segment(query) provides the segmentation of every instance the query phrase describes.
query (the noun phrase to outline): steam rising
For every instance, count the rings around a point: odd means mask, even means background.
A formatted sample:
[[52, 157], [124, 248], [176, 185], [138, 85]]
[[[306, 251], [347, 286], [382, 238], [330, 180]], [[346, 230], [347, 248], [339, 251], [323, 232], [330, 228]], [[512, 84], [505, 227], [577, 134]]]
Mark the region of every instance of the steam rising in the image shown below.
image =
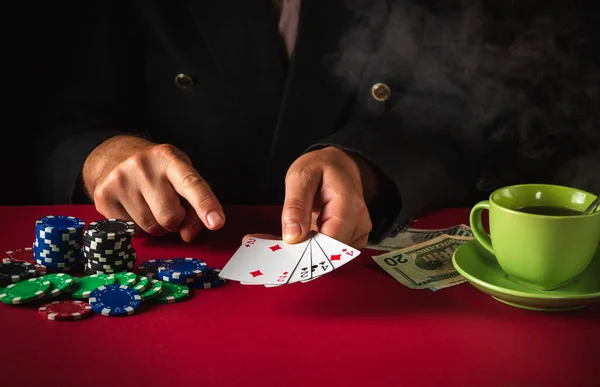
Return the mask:
[[[492, 189], [503, 184], [535, 180], [578, 185], [582, 188], [600, 191], [600, 172], [596, 178], [588, 178], [575, 168], [588, 167], [600, 171], [600, 113], [599, 92], [600, 21], [591, 2], [532, 0], [448, 0], [428, 1], [393, 1], [389, 10], [383, 1], [347, 1], [360, 24], [346, 36], [339, 51], [348, 65], [335, 71], [346, 79], [359, 78], [352, 65], [353, 60], [368, 54], [368, 66], [363, 74], [378, 74], [372, 79], [385, 82], [393, 88], [394, 98], [387, 113], [396, 130], [423, 134], [452, 133], [469, 152], [476, 152], [485, 161], [477, 173], [487, 182], [481, 184], [481, 189]], [[382, 27], [383, 39], [371, 38], [367, 32], [375, 26]]]

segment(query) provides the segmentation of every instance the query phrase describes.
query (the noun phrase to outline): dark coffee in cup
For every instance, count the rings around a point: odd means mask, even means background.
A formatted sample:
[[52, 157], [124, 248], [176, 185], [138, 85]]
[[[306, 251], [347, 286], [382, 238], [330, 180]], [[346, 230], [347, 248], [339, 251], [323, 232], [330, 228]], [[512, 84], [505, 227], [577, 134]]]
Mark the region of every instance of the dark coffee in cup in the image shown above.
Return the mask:
[[577, 210], [566, 207], [548, 206], [528, 206], [524, 207], [516, 208], [518, 211], [531, 214], [543, 215], [552, 216], [572, 216], [581, 215], [582, 211]]

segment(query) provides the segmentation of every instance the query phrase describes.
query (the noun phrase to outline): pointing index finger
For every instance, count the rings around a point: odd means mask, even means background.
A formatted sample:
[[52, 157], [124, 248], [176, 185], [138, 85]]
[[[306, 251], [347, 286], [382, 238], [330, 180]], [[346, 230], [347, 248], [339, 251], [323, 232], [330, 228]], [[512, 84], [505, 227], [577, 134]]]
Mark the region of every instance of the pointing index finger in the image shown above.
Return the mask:
[[218, 229], [223, 226], [225, 219], [222, 207], [208, 184], [193, 167], [191, 164], [178, 157], [173, 157], [167, 166], [166, 171], [166, 175], [175, 190], [189, 202], [207, 228], [213, 230]]

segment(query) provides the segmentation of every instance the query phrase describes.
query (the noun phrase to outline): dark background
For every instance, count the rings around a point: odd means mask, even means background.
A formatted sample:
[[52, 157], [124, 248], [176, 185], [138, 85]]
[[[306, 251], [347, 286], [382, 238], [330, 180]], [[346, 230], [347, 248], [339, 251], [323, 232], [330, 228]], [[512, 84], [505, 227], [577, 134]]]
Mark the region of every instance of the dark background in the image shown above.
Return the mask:
[[36, 160], [34, 141], [40, 130], [40, 108], [47, 97], [48, 93], [63, 77], [68, 76], [66, 63], [68, 59], [69, 47], [76, 43], [72, 31], [75, 27], [77, 9], [73, 1], [61, 1], [59, 2], [17, 2], [3, 5], [2, 44], [4, 111], [0, 157], [0, 177], [2, 184], [0, 191], [0, 205], [14, 205], [41, 204], [40, 196], [32, 187], [33, 170], [43, 168], [43, 160]]

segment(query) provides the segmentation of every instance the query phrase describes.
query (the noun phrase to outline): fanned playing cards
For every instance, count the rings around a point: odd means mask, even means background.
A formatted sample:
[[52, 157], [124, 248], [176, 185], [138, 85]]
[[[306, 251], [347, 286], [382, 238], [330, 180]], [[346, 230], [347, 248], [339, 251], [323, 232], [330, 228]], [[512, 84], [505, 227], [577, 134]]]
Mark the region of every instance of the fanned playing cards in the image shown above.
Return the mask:
[[320, 233], [313, 233], [309, 239], [297, 244], [287, 244], [280, 240], [276, 240], [257, 238], [247, 238], [221, 271], [219, 275], [222, 278], [239, 281], [246, 285], [264, 285], [268, 287], [279, 286], [299, 282], [307, 282], [320, 277], [337, 269], [360, 255], [360, 251], [344, 244], [332, 238]]

